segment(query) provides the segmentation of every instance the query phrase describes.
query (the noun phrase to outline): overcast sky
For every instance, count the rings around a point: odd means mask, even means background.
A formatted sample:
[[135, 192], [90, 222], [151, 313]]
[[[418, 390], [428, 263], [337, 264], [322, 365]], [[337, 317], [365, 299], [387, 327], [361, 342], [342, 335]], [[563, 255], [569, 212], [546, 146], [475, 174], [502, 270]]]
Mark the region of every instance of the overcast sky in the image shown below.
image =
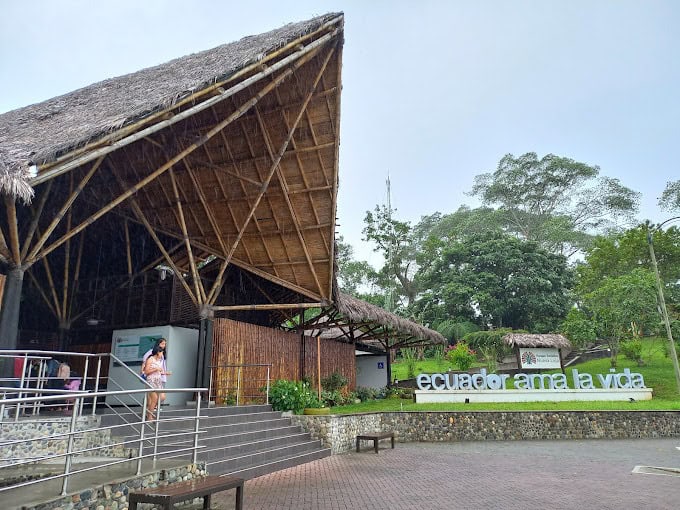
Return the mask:
[[339, 208], [339, 233], [352, 243], [358, 257], [379, 265], [381, 261], [361, 239], [365, 211], [386, 200], [385, 179], [389, 171], [392, 183], [392, 202], [399, 218], [416, 222], [424, 214], [455, 211], [462, 203], [476, 205], [467, 193], [476, 174], [494, 170], [499, 159], [506, 153], [552, 153], [600, 166], [602, 174], [614, 177], [643, 194], [640, 217], [659, 221], [667, 216], [655, 204], [667, 181], [680, 178], [680, 2], [671, 0], [457, 1], [327, 1], [323, 0], [269, 1], [148, 0], [76, 1], [0, 0], [0, 112], [31, 104], [113, 76], [124, 74], [293, 22], [334, 11], [345, 12]]

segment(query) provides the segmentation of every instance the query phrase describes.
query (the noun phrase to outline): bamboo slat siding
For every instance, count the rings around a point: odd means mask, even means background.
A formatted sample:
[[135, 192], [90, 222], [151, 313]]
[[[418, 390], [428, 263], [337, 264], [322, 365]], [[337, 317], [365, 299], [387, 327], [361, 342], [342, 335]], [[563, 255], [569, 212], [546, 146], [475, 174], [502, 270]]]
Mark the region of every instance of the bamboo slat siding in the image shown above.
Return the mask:
[[[309, 378], [316, 389], [317, 381], [317, 339], [296, 334], [226, 319], [215, 319], [213, 326], [213, 349], [212, 366], [255, 364], [272, 364], [270, 380], [281, 379], [299, 380], [305, 376]], [[348, 378], [348, 388], [354, 390], [356, 383], [356, 377], [354, 345], [321, 338], [321, 379], [336, 371]], [[222, 368], [213, 370], [213, 387], [210, 394], [224, 397], [228, 390], [233, 394], [236, 387], [237, 370]], [[266, 370], [244, 368], [242, 373], [243, 387], [248, 380], [265, 378]], [[250, 388], [243, 389], [240, 398], [246, 400], [254, 394], [252, 383]]]

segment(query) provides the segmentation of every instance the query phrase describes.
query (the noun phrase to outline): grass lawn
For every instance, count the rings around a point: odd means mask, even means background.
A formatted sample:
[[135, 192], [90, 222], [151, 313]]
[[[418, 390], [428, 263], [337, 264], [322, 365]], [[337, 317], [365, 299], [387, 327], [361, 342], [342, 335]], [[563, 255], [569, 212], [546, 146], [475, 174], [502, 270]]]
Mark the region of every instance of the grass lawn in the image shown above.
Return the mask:
[[[623, 402], [539, 402], [517, 403], [468, 403], [414, 404], [411, 400], [391, 398], [331, 408], [331, 413], [336, 414], [400, 411], [510, 411], [533, 410], [680, 410], [680, 397], [677, 392], [677, 387], [671, 359], [664, 355], [663, 338], [644, 339], [645, 345], [643, 356], [646, 364], [638, 368], [637, 363], [619, 355], [617, 367], [617, 372], [622, 372], [624, 368], [643, 374], [646, 386], [653, 389], [653, 399], [649, 401]], [[576, 368], [580, 373], [607, 374], [610, 368], [610, 360], [608, 358], [594, 360], [571, 366], [566, 369], [567, 378], [571, 387], [572, 379], [571, 369]], [[445, 371], [440, 369], [434, 360], [417, 362], [416, 366], [424, 368], [416, 372], [434, 373]], [[425, 369], [426, 365], [434, 368], [429, 370]]]

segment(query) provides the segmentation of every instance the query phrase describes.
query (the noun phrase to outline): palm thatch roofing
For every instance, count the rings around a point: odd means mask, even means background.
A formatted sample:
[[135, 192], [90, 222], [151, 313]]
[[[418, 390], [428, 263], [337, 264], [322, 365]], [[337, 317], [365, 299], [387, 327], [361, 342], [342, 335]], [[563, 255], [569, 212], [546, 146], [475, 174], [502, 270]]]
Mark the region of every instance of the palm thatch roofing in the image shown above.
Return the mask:
[[281, 28], [257, 35], [245, 37], [238, 41], [176, 59], [169, 62], [119, 77], [108, 79], [42, 102], [14, 110], [0, 115], [0, 192], [26, 200], [33, 196], [30, 167], [40, 167], [67, 153], [174, 105], [211, 85], [225, 81], [247, 66], [262, 61], [267, 55], [304, 35], [317, 30], [325, 24], [342, 18], [342, 13], [331, 13], [305, 21], [288, 24]]
[[403, 318], [380, 307], [354, 297], [340, 291], [336, 290], [334, 303], [314, 318], [293, 329], [304, 331], [306, 335], [357, 343], [359, 348], [383, 352], [392, 349], [441, 344], [446, 344], [446, 340], [440, 333]]
[[572, 348], [571, 344], [567, 338], [559, 334], [536, 334], [514, 333], [503, 335], [503, 340], [509, 347], [536, 348]]
[[353, 332], [350, 337], [379, 342], [443, 342], [441, 335], [335, 290], [334, 248], [339, 162], [340, 103], [344, 18], [342, 13], [330, 13], [116, 78], [111, 78], [55, 98], [0, 115], [0, 192], [16, 199], [0, 209], [0, 224], [9, 226], [0, 237], [0, 262], [11, 268], [21, 266], [60, 325], [88, 315], [78, 304], [101, 301], [102, 290], [83, 288], [85, 279], [108, 278], [120, 286], [160, 264], [170, 270], [188, 306], [181, 309], [238, 318], [258, 313], [285, 319], [298, 309], [320, 308], [328, 326]]

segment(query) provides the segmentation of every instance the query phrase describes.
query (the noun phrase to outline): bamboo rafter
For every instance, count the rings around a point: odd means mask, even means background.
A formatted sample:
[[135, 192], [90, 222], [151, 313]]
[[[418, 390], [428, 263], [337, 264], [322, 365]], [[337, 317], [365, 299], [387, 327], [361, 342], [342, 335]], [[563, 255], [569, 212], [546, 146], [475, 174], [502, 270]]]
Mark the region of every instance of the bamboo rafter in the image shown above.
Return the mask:
[[189, 237], [182, 205], [180, 198], [175, 176], [174, 171], [170, 169], [169, 174], [170, 176], [179, 219], [184, 242], [188, 254], [191, 272], [194, 285], [195, 294], [200, 303], [197, 304], [202, 304], [206, 302], [206, 298], [202, 283], [200, 280]]
[[38, 281], [32, 273], [30, 269], [27, 272], [33, 283], [51, 312], [56, 319], [59, 320], [59, 318], [53, 304], [47, 296], [45, 292]]
[[7, 213], [7, 219], [9, 230], [11, 254], [15, 267], [21, 267], [21, 260], [18, 228], [16, 208], [16, 203], [14, 198], [7, 195], [4, 195], [5, 204]]
[[218, 292], [222, 285], [222, 278], [227, 267], [230, 262], [244, 232], [250, 221], [254, 215], [257, 206], [264, 195], [284, 153], [293, 136], [295, 130], [309, 102], [313, 96], [315, 88], [326, 66], [323, 66], [322, 70], [318, 75], [306, 98], [300, 111], [297, 116], [293, 125], [273, 162], [272, 166], [267, 177], [263, 183], [262, 188], [257, 200], [253, 205], [241, 228], [239, 229], [239, 233], [235, 242], [232, 246], [220, 269], [218, 276], [212, 288], [208, 297], [209, 304], [214, 304]]
[[[325, 295], [317, 274], [303, 234], [300, 228], [300, 223], [299, 219], [288, 194], [288, 185], [279, 165], [276, 165], [276, 173], [283, 191], [283, 195], [294, 225], [299, 241], [308, 264], [308, 266], [316, 284], [320, 295]], [[275, 159], [271, 145], [271, 141], [265, 125], [256, 107], [255, 109], [256, 115], [262, 131], [267, 150], [274, 161]], [[326, 59], [322, 68], [322, 73], [330, 58], [332, 54], [329, 54]], [[317, 224], [318, 218], [315, 213]]]
[[[100, 166], [104, 159], [103, 155], [102, 157], [98, 158], [83, 178], [76, 189], [72, 192], [43, 234], [39, 238], [35, 245], [27, 257], [27, 264], [31, 265], [38, 259], [37, 255], [48, 239], [57, 227], [67, 211], [68, 211], [91, 178]], [[60, 245], [72, 237], [67, 234]], [[47, 250], [40, 256], [45, 257], [51, 250]], [[85, 221], [85, 224], [81, 230], [85, 228], [89, 223]]]
[[54, 181], [49, 181], [45, 187], [35, 210], [31, 209], [33, 216], [24, 240], [24, 243], [21, 250], [21, 259], [24, 260], [32, 241], [47, 200], [50, 195], [52, 185]]
[[218, 311], [233, 311], [256, 310], [270, 310], [299, 309], [316, 308], [326, 306], [327, 302], [319, 302], [315, 303], [271, 303], [265, 304], [235, 305], [213, 306], [213, 310]]
[[169, 253], [168, 253], [141, 209], [134, 198], [129, 201], [133, 211], [137, 217], [144, 225], [161, 252], [184, 288], [192, 301], [194, 305], [198, 306], [198, 297], [194, 294], [183, 276], [182, 272], [178, 269]]

